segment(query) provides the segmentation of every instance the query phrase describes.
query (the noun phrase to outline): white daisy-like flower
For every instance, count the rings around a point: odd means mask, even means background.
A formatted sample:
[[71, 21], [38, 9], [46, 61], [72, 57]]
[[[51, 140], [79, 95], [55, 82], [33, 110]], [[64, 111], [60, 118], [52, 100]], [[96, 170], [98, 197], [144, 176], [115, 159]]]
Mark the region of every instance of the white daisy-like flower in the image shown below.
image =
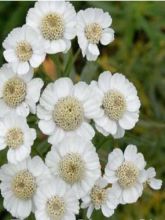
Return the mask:
[[10, 113], [5, 116], [0, 122], [0, 150], [5, 149], [3, 148], [9, 147], [9, 149], [7, 153], [7, 158], [10, 163], [16, 163], [21, 161], [27, 158], [30, 154], [31, 150], [31, 146], [33, 145], [34, 141], [36, 138], [36, 133], [35, 129], [29, 128], [29, 127], [25, 118], [21, 116], [18, 116], [12, 113]]
[[156, 174], [155, 168], [151, 167], [147, 169], [146, 172], [146, 182], [151, 188], [155, 190], [159, 190], [161, 188], [162, 184], [162, 180], [158, 179], [155, 178]]
[[100, 117], [102, 113], [101, 114], [97, 100], [94, 96], [93, 90], [84, 82], [80, 82], [74, 85], [70, 78], [61, 78], [52, 83], [50, 83], [45, 89], [41, 96], [40, 100], [40, 104], [37, 109], [37, 114], [40, 120], [39, 123], [39, 127], [43, 133], [49, 135], [48, 142], [52, 144], [57, 144], [65, 137], [71, 134], [79, 135], [85, 139], [91, 140], [95, 134], [93, 127], [89, 124], [88, 120], [96, 117]]
[[137, 91], [133, 84], [127, 80], [124, 75], [118, 73], [112, 74], [108, 71], [102, 73], [99, 77], [98, 82], [94, 81], [91, 82], [91, 87], [94, 89], [96, 98], [100, 104], [100, 108], [103, 112], [103, 116], [99, 118], [94, 119], [97, 130], [106, 136], [112, 134], [116, 138], [120, 138], [124, 136], [125, 130], [129, 130], [133, 128], [138, 120], [139, 119], [139, 115], [140, 101], [137, 95]]
[[114, 192], [108, 185], [107, 181], [101, 177], [101, 178], [98, 179], [95, 184], [91, 191], [83, 198], [82, 197], [82, 202], [81, 207], [84, 208], [88, 208], [87, 213], [87, 217], [90, 218], [94, 209], [99, 210], [100, 208], [102, 212], [105, 217], [109, 217], [113, 215], [116, 208], [119, 202], [118, 201]]
[[83, 197], [92, 188], [96, 181], [101, 175], [99, 159], [95, 148], [90, 141], [88, 142], [77, 136], [73, 136], [65, 139], [56, 147], [49, 152], [46, 157], [46, 164], [49, 168], [52, 174], [56, 177], [60, 178], [66, 184], [74, 191], [76, 196], [79, 198]]
[[35, 203], [36, 209], [35, 214], [36, 220], [75, 220], [76, 216], [79, 212], [79, 202], [74, 193], [70, 190], [68, 188], [63, 182], [58, 179], [54, 179], [50, 181], [47, 184], [40, 187], [35, 197]]
[[114, 30], [110, 28], [109, 28], [112, 22], [112, 19], [108, 12], [105, 13], [102, 9], [93, 8], [89, 8], [85, 10], [80, 10], [77, 15], [77, 32], [78, 42], [80, 47], [82, 51], [83, 57], [87, 56], [87, 60], [92, 61], [96, 60], [100, 53], [99, 49], [98, 48], [98, 44], [101, 43], [103, 45], [107, 45], [113, 41], [114, 39]]
[[75, 27], [76, 23], [76, 13], [74, 8], [71, 3], [63, 1], [39, 1], [41, 2], [36, 2], [34, 8], [31, 8], [27, 14], [26, 23], [37, 31], [41, 36], [43, 40], [43, 46], [46, 53], [53, 54], [60, 52], [66, 52], [70, 49], [71, 45], [71, 40], [75, 37], [76, 33]]
[[32, 69], [25, 75], [19, 75], [13, 72], [12, 69], [9, 64], [4, 64], [0, 70], [0, 117], [2, 117], [10, 112], [12, 112], [25, 117], [29, 115], [30, 112], [34, 114], [36, 113], [36, 103], [38, 102], [40, 95], [41, 89], [43, 86], [43, 82], [41, 79], [37, 78], [32, 79], [33, 75], [33, 73]]
[[118, 148], [113, 150], [113, 152], [109, 154], [108, 161], [107, 165], [106, 165], [104, 178], [110, 183], [112, 184], [112, 189], [116, 192], [117, 196], [119, 199], [120, 203], [124, 204], [128, 203], [132, 203], [136, 202], [138, 198], [142, 195], [143, 189], [143, 184], [145, 181], [146, 176], [144, 168], [146, 164], [146, 163], [142, 154], [137, 152], [137, 147], [133, 145], [128, 145], [124, 152], [124, 153], [119, 149]]
[[20, 75], [22, 75], [28, 73], [30, 69], [30, 67], [36, 68], [37, 67], [44, 61], [46, 53], [44, 51], [42, 46], [43, 42], [41, 38], [35, 30], [30, 27], [26, 25], [24, 25], [24, 26], [16, 28], [9, 33], [7, 37], [3, 42], [3, 46], [5, 50], [4, 52], [4, 56], [7, 62], [10, 63], [12, 68], [14, 72]]
[[37, 190], [40, 185], [45, 184], [45, 181], [49, 181], [50, 175], [48, 168], [46, 167], [40, 157], [37, 156], [33, 158], [29, 158], [23, 161], [16, 164], [11, 164], [9, 163], [2, 166], [0, 170], [0, 178], [1, 182], [0, 186], [2, 197], [3, 195], [4, 200], [3, 204], [5, 209], [11, 213], [13, 217], [23, 219], [27, 218], [34, 209], [34, 194], [35, 196]]

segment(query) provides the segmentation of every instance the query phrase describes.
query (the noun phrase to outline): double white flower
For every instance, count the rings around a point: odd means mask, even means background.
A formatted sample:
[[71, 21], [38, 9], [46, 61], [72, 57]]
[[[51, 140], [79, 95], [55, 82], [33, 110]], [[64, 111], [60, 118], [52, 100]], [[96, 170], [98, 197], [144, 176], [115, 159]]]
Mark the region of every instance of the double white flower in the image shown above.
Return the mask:
[[7, 154], [8, 161], [11, 163], [15, 163], [15, 164], [23, 160], [29, 156], [31, 152], [31, 148], [36, 138], [36, 133], [35, 129], [29, 128], [28, 124], [27, 123], [26, 118], [10, 113], [5, 116], [1, 121], [0, 119], [0, 150], [5, 149], [3, 148], [9, 147]]
[[43, 133], [49, 135], [48, 142], [54, 145], [58, 144], [59, 142], [67, 136], [73, 134], [78, 135], [82, 137], [87, 140], [91, 140], [95, 134], [93, 127], [89, 124], [89, 120], [96, 117], [100, 117], [100, 111], [97, 100], [94, 95], [92, 89], [84, 82], [79, 82], [73, 86], [73, 82], [68, 78], [61, 78], [52, 83], [50, 83], [45, 89], [42, 94], [40, 99], [40, 103], [37, 109], [37, 115], [40, 120], [39, 123], [39, 127]]
[[102, 117], [94, 119], [97, 130], [106, 136], [110, 134], [116, 138], [120, 138], [124, 136], [125, 130], [129, 130], [133, 128], [138, 120], [139, 116], [140, 101], [137, 95], [137, 91], [133, 84], [127, 80], [124, 75], [118, 73], [112, 74], [107, 71], [102, 73], [99, 77], [98, 82], [94, 81], [91, 82], [91, 87], [94, 89], [95, 99], [97, 99], [100, 106], [99, 108], [102, 113]]
[[0, 117], [5, 117], [3, 116], [11, 112], [15, 114], [26, 117], [28, 116], [30, 112], [34, 114], [36, 113], [36, 103], [38, 102], [40, 95], [41, 88], [42, 88], [44, 83], [41, 79], [37, 78], [32, 79], [33, 75], [33, 70], [30, 68], [29, 72], [27, 74], [23, 75], [19, 75], [13, 72], [12, 67], [8, 64], [4, 64], [0, 70]]
[[39, 66], [44, 60], [46, 54], [41, 45], [43, 45], [43, 42], [41, 38], [34, 29], [26, 25], [24, 25], [24, 26], [13, 29], [8, 35], [6, 39], [4, 40], [3, 44], [4, 50], [5, 48], [4, 55], [4, 56], [7, 62], [11, 65], [13, 72], [18, 73], [16, 74], [22, 75], [27, 74], [30, 70], [31, 67], [35, 68]]
[[44, 165], [43, 161], [37, 156], [31, 159], [30, 157], [27, 159], [14, 165], [9, 163], [2, 166], [0, 170], [0, 177], [1, 183], [0, 185], [1, 193], [4, 198], [4, 202], [3, 204], [6, 209], [12, 214], [12, 216], [17, 218], [24, 219], [28, 217], [33, 210], [34, 212], [34, 197], [36, 194], [38, 187], [45, 183], [45, 181], [49, 181], [50, 175], [48, 168]]
[[38, 34], [42, 38], [44, 51], [49, 54], [55, 54], [59, 52], [66, 52], [70, 49], [71, 45], [71, 39], [75, 38], [76, 32], [76, 13], [74, 8], [71, 3], [63, 1], [45, 1], [41, 2], [36, 2], [34, 8], [31, 8], [28, 12], [26, 20], [27, 25], [31, 26]]
[[77, 15], [77, 34], [79, 46], [81, 48], [83, 56], [84, 57], [86, 56], [87, 60], [92, 61], [96, 60], [99, 56], [100, 52], [98, 48], [98, 44], [100, 43], [103, 45], [107, 45], [113, 41], [114, 39], [114, 30], [110, 28], [109, 28], [112, 22], [112, 19], [110, 15], [106, 12], [106, 13], [101, 9], [91, 8], [89, 8], [85, 10], [80, 10]]

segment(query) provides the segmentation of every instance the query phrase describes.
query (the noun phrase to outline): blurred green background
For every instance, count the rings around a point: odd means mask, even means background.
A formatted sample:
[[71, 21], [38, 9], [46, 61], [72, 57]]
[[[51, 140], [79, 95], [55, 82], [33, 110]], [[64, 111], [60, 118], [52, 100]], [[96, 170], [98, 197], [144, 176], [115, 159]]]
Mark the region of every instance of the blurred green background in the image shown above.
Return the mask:
[[[87, 62], [81, 55], [78, 50], [77, 40], [73, 40], [73, 48], [65, 55], [61, 54], [53, 56], [48, 56], [43, 65], [35, 71], [36, 75], [43, 78], [46, 84], [60, 76], [67, 75], [71, 77], [74, 81], [83, 80], [89, 83], [92, 79], [96, 79], [101, 71], [108, 70], [114, 72], [120, 72], [126, 75], [126, 77], [136, 85], [142, 105], [141, 109], [140, 120], [136, 127], [132, 130], [126, 133], [125, 137], [120, 140], [114, 140], [110, 137], [106, 138], [99, 134], [95, 137], [94, 141], [101, 159], [102, 166], [104, 167], [106, 163], [108, 154], [115, 145], [124, 149], [128, 143], [137, 144], [139, 150], [144, 154], [145, 158], [148, 162], [148, 166], [153, 166], [156, 168], [158, 177], [164, 180], [165, 174], [165, 2], [103, 2], [87, 1], [85, 2], [72, 2], [77, 11], [89, 7], [98, 7], [110, 12], [113, 19], [112, 27], [115, 31], [115, 41], [106, 47], [100, 47], [101, 51], [101, 55], [96, 62]], [[165, 192], [163, 185], [162, 190], [155, 192], [146, 188], [143, 195], [136, 204], [119, 206], [115, 213], [110, 219], [115, 220], [138, 220], [142, 219], [149, 220], [165, 220]], [[26, 14], [29, 8], [33, 6], [34, 2], [0, 2], [0, 43], [2, 43], [6, 36], [12, 29], [25, 23]], [[33, 147], [32, 155], [38, 154], [44, 158], [45, 154], [50, 148], [46, 141], [46, 137], [38, 131], [38, 138]], [[4, 220], [11, 219], [11, 216], [4, 210], [2, 197], [0, 200], [0, 220]], [[37, 128], [37, 120], [35, 116], [30, 115], [28, 119], [30, 126]], [[6, 150], [0, 152], [0, 165], [6, 162]], [[105, 219], [100, 212], [95, 212], [92, 218], [94, 220]], [[0, 49], [0, 66], [4, 63], [2, 46]], [[83, 211], [78, 218], [85, 219], [85, 214]], [[35, 216], [30, 216], [27, 220], [33, 220]]]

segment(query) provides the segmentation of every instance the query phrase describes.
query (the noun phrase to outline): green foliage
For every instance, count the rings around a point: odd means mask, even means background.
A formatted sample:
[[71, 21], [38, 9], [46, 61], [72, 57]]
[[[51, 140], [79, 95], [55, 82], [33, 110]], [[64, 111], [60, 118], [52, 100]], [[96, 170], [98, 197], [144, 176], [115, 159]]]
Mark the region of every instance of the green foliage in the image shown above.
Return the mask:
[[[73, 49], [66, 55], [61, 54], [49, 57], [40, 68], [36, 70], [35, 75], [40, 77], [47, 83], [60, 76], [69, 76], [75, 81], [82, 80], [88, 82], [98, 77], [99, 73], [105, 70], [109, 70], [113, 72], [120, 72], [126, 75], [126, 77], [136, 85], [142, 106], [141, 107], [140, 121], [134, 129], [126, 133], [126, 135], [122, 140], [114, 140], [109, 136], [106, 140], [102, 135], [97, 134], [94, 141], [101, 159], [101, 163], [104, 168], [106, 163], [108, 154], [114, 147], [120, 147], [123, 149], [130, 143], [137, 145], [139, 150], [144, 154], [149, 166], [154, 166], [158, 172], [158, 177], [164, 180], [165, 174], [164, 158], [165, 152], [165, 78], [165, 2], [101, 2], [89, 1], [87, 2], [73, 2], [77, 10], [89, 7], [97, 7], [102, 8], [110, 13], [113, 19], [112, 27], [115, 31], [115, 41], [106, 47], [101, 47], [101, 55], [95, 63], [86, 61], [79, 52], [76, 40], [73, 41]], [[163, 186], [162, 190], [158, 192], [154, 192], [146, 188], [144, 195], [136, 204], [120, 206], [111, 218], [113, 220], [137, 220], [141, 219], [164, 220], [165, 214], [165, 192]], [[1, 45], [7, 35], [13, 28], [24, 24], [26, 14], [29, 8], [33, 6], [34, 2], [0, 2], [0, 41]], [[47, 143], [47, 137], [42, 134], [38, 130], [38, 137], [33, 147], [32, 155], [39, 155], [43, 158], [51, 146]], [[12, 218], [3, 208], [3, 201], [1, 197], [0, 202], [0, 220], [7, 220]], [[37, 118], [31, 114], [28, 119], [31, 127], [37, 128]], [[6, 150], [0, 152], [0, 165], [6, 162]], [[100, 212], [95, 212], [92, 218], [94, 220], [103, 220], [105, 219]], [[4, 63], [2, 46], [0, 49], [0, 65]], [[85, 211], [78, 217], [85, 219]], [[33, 215], [27, 220], [34, 220]]]

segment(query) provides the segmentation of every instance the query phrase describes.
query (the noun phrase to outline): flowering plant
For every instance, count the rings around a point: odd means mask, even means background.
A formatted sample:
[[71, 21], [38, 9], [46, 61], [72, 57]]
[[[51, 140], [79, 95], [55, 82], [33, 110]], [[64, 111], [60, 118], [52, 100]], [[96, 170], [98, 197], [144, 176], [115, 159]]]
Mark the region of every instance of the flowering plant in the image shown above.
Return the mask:
[[[66, 57], [71, 47], [71, 40], [77, 36], [78, 44], [82, 53], [83, 58], [95, 62], [100, 54], [99, 45], [109, 45], [114, 39], [114, 31], [111, 27], [112, 19], [109, 13], [105, 12], [101, 9], [90, 8], [76, 12], [72, 4], [64, 1], [39, 1], [27, 12], [26, 24], [11, 31], [3, 43], [4, 57], [7, 62], [0, 70], [0, 149], [8, 149], [6, 157], [8, 162], [0, 168], [0, 188], [4, 201], [3, 206], [14, 218], [27, 219], [33, 211], [36, 220], [73, 220], [82, 216], [83, 209], [87, 209], [86, 218], [91, 218], [94, 209], [100, 210], [105, 217], [111, 217], [119, 205], [134, 203], [141, 197], [146, 186], [156, 190], [161, 189], [162, 181], [155, 178], [156, 174], [154, 167], [146, 168], [146, 162], [142, 153], [139, 153], [137, 147], [129, 142], [124, 152], [118, 147], [109, 152], [105, 166], [101, 164], [102, 159], [98, 152], [97, 140], [97, 135], [102, 135], [105, 141], [109, 137], [114, 140], [123, 138], [125, 133], [134, 128], [139, 119], [140, 107], [140, 101], [135, 86], [122, 74], [105, 71], [99, 75], [97, 79], [92, 81], [88, 84], [82, 81], [73, 79], [68, 67], [56, 80], [47, 83], [39, 77], [35, 77], [33, 68], [39, 68], [40, 64], [53, 55], [58, 58], [59, 53], [64, 53]], [[44, 140], [40, 144], [39, 150], [35, 149], [34, 156], [32, 151], [34, 143], [41, 135]], [[73, 61], [68, 61], [67, 66], [76, 61], [78, 53], [76, 53]]]

